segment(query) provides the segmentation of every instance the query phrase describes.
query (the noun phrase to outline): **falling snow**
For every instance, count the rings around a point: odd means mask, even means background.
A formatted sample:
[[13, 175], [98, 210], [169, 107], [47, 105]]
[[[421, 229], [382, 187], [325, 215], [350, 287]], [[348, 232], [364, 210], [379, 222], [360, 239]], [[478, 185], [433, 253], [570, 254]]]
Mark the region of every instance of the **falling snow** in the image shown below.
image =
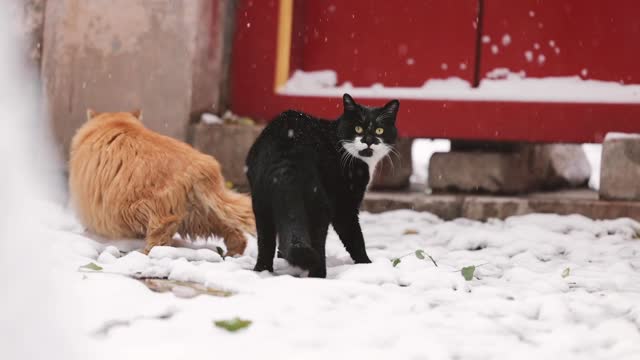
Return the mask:
[[533, 60], [533, 52], [529, 50], [527, 51], [525, 51], [524, 55], [526, 59], [528, 62], [532, 62]]
[[542, 65], [543, 64], [545, 63], [546, 59], [545, 55], [543, 54], [539, 54], [537, 60], [538, 60], [538, 64]]
[[499, 50], [498, 46], [494, 44], [494, 45], [491, 46], [491, 52], [494, 54], [498, 54]]
[[406, 61], [407, 65], [414, 65], [415, 63], [415, 59], [413, 58], [408, 58]]
[[512, 40], [509, 34], [504, 34], [501, 41], [503, 46], [509, 46]]
[[491, 41], [491, 40], [490, 36], [486, 35], [485, 35], [483, 36], [482, 37], [482, 42], [486, 44], [490, 43]]

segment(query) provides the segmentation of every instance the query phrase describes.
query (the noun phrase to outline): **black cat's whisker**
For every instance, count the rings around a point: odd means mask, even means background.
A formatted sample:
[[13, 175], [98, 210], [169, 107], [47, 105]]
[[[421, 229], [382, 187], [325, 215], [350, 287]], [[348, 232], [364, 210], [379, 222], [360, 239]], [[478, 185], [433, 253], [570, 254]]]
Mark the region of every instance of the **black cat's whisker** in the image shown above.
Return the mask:
[[352, 144], [352, 141], [344, 140], [339, 142], [342, 144], [343, 150], [340, 161], [341, 167], [345, 168], [343, 167], [351, 166], [351, 162], [352, 162], [354, 157], [347, 149], [344, 144], [348, 145]]
[[400, 155], [398, 150], [391, 146], [388, 146], [389, 152], [397, 157], [397, 158], [400, 163], [402, 163], [402, 159]]
[[346, 167], [348, 162], [349, 162], [349, 159], [352, 158], [351, 154], [345, 149], [344, 153], [341, 160], [341, 167]]
[[393, 152], [390, 150], [393, 149], [389, 146], [387, 146], [387, 152], [383, 158], [384, 159], [388, 159], [390, 164], [392, 168], [392, 174], [395, 174], [395, 166], [392, 158], [391, 155]]

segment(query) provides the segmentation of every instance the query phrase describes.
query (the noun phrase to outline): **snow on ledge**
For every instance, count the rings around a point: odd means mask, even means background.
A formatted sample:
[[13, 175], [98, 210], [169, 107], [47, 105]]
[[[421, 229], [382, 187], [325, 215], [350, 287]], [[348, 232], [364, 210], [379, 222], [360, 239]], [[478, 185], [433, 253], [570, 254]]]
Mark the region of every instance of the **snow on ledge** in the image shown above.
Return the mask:
[[631, 139], [640, 139], [640, 134], [638, 133], [628, 133], [612, 132], [608, 132], [605, 137], [605, 141], [610, 140]]
[[277, 93], [284, 95], [297, 96], [339, 97], [346, 92], [357, 98], [388, 98], [411, 99], [450, 100], [531, 102], [594, 103], [640, 104], [640, 85], [625, 85], [615, 82], [592, 80], [583, 80], [579, 76], [536, 78], [527, 78], [521, 73], [513, 73], [506, 69], [496, 69], [488, 74], [488, 79], [482, 80], [478, 88], [472, 88], [468, 81], [459, 78], [437, 79], [428, 80], [422, 87], [385, 87], [381, 84], [375, 84], [369, 87], [353, 87], [349, 81], [337, 86], [337, 74], [331, 70], [307, 72], [297, 70], [289, 80]]

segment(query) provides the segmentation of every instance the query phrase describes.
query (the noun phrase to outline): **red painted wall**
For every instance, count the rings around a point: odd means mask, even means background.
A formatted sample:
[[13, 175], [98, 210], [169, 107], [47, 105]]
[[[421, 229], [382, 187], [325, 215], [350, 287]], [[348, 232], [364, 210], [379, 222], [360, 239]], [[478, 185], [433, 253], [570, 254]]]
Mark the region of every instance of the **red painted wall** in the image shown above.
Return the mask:
[[[496, 68], [505, 67], [515, 71], [524, 71], [528, 77], [563, 76], [579, 75], [584, 78], [617, 81], [625, 83], [640, 83], [640, 0], [618, 0], [614, 1], [590, 0], [486, 0], [485, 4], [483, 33], [491, 39], [489, 43], [483, 42], [481, 64], [482, 74]], [[505, 46], [502, 41], [507, 34], [511, 41]], [[491, 50], [496, 45], [497, 54]], [[527, 51], [531, 54], [528, 60]]]
[[302, 18], [302, 28], [294, 29], [294, 33], [303, 44], [301, 68], [307, 70], [334, 69], [338, 75], [338, 82], [351, 81], [354, 86], [368, 86], [375, 83], [381, 83], [387, 86], [421, 87], [427, 79], [456, 76], [472, 82], [475, 62], [477, 0], [447, 0], [354, 1], [315, 0], [302, 2], [303, 11], [295, 15]]
[[[478, 43], [474, 27], [478, 0], [430, 0], [420, 1], [354, 0], [341, 2], [320, 0], [309, 1], [295, 0], [291, 67], [307, 70], [335, 69], [341, 82], [347, 80], [366, 86], [378, 81], [388, 86], [421, 86], [427, 79], [457, 76], [472, 81], [473, 65], [479, 64], [479, 75], [499, 67], [507, 67], [515, 71], [523, 70], [530, 76], [576, 75], [586, 67], [588, 78], [640, 83], [640, 73], [634, 63], [640, 56], [640, 43], [638, 35], [640, 1], [624, 0], [603, 3], [599, 0], [484, 0], [484, 34], [491, 37], [492, 43]], [[640, 104], [573, 103], [425, 100], [403, 99], [397, 125], [402, 136], [461, 139], [545, 142], [599, 142], [608, 131], [640, 132]], [[274, 92], [275, 61], [278, 19], [278, 0], [239, 0], [232, 61], [232, 111], [266, 121], [285, 109], [293, 108], [327, 118], [336, 118], [341, 112], [341, 99], [280, 95]], [[544, 67], [537, 63], [538, 53], [534, 52], [534, 62], [528, 62], [524, 55], [537, 41], [546, 57]], [[373, 105], [382, 104], [389, 99], [370, 99], [362, 102]], [[502, 35], [509, 33], [512, 39], [508, 46], [501, 45]], [[468, 61], [467, 69], [449, 65]], [[548, 40], [553, 40], [560, 53], [556, 54]], [[495, 55], [490, 48], [497, 40], [498, 51]], [[413, 66], [406, 63], [410, 55], [414, 59]], [[482, 49], [474, 58], [476, 44]], [[446, 70], [437, 67], [443, 63], [449, 64]], [[357, 46], [359, 54], [352, 54]]]

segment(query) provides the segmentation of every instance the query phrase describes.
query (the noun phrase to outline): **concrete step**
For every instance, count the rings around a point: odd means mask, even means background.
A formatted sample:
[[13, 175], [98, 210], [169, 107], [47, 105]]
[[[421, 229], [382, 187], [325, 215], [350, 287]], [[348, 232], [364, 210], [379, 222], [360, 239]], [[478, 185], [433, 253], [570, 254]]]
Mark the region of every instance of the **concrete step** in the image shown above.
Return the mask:
[[579, 214], [594, 219], [609, 219], [627, 217], [640, 221], [640, 201], [617, 201], [599, 200], [597, 192], [586, 189], [579, 189], [537, 193], [520, 196], [501, 196], [454, 194], [428, 194], [422, 191], [392, 192], [367, 192], [362, 206], [362, 210], [374, 213], [391, 210], [408, 209], [431, 212], [445, 220], [449, 220], [462, 217], [477, 220], [486, 220], [490, 218], [504, 219], [510, 216], [534, 213], [554, 213], [562, 215]]

